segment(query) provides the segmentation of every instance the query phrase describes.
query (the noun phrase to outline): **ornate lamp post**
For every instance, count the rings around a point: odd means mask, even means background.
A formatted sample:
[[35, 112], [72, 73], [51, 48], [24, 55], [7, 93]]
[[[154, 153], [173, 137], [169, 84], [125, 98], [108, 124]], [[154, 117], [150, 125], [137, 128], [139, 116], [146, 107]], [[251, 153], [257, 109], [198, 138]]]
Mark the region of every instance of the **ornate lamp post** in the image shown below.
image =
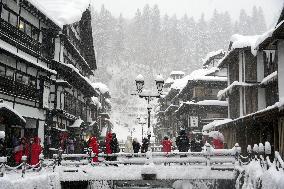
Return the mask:
[[157, 76], [155, 80], [157, 88], [158, 93], [154, 94], [150, 92], [152, 91], [144, 90], [143, 92], [144, 82], [144, 78], [140, 73], [136, 78], [135, 80], [137, 89], [137, 96], [138, 94], [140, 98], [144, 98], [147, 102], [148, 104], [147, 108], [148, 112], [148, 129], [147, 133], [149, 141], [150, 141], [151, 134], [150, 127], [150, 115], [152, 107], [150, 105], [150, 101], [154, 98], [160, 98], [163, 89], [164, 81], [163, 77], [160, 75]]

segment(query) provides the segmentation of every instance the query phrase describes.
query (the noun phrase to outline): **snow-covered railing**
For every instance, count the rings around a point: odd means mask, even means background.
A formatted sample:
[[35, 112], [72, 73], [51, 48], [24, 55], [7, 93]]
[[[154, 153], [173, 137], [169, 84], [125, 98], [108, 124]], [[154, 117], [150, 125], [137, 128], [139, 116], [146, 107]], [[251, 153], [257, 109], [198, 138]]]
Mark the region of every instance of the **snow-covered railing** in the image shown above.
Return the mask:
[[2, 177], [4, 176], [6, 171], [16, 171], [20, 169], [21, 169], [22, 177], [24, 177], [25, 173], [28, 171], [40, 171], [44, 165], [44, 157], [41, 153], [39, 157], [39, 162], [37, 164], [33, 165], [28, 164], [27, 161], [27, 156], [22, 156], [22, 163], [21, 163], [18, 165], [13, 167], [8, 165], [7, 164], [7, 157], [0, 157], [0, 177]]
[[[232, 149], [214, 149], [210, 144], [206, 143], [204, 147], [202, 152], [179, 152], [175, 151], [171, 152], [155, 152], [149, 151], [146, 153], [124, 153], [124, 152], [109, 154], [101, 153], [97, 154], [93, 153], [91, 149], [87, 149], [87, 154], [64, 154], [60, 153], [52, 155], [55, 161], [54, 166], [59, 165], [69, 165], [104, 164], [144, 164], [148, 162], [147, 153], [150, 152], [152, 157], [153, 163], [159, 164], [166, 163], [188, 163], [199, 164], [210, 165], [218, 163], [229, 163], [234, 164], [236, 160], [239, 160], [238, 156], [240, 153], [240, 148], [237, 143]], [[96, 162], [91, 162], [94, 157], [100, 158], [100, 161]], [[113, 159], [113, 156], [120, 159], [113, 161], [108, 160]]]
[[[247, 157], [240, 156], [239, 165], [235, 165], [236, 175], [236, 188], [243, 188], [243, 186], [252, 185], [252, 188], [257, 188], [266, 184], [264, 179], [269, 175], [270, 182], [271, 186], [277, 185], [277, 183], [273, 183], [278, 179], [279, 175], [283, 175], [284, 168], [284, 164], [283, 160], [278, 152], [276, 151], [272, 154], [270, 142], [265, 142], [265, 146], [261, 143], [257, 144], [254, 144], [253, 148], [248, 144], [247, 151]], [[244, 159], [247, 162], [243, 162]], [[257, 175], [254, 174], [257, 172]], [[268, 187], [263, 187], [266, 188]]]

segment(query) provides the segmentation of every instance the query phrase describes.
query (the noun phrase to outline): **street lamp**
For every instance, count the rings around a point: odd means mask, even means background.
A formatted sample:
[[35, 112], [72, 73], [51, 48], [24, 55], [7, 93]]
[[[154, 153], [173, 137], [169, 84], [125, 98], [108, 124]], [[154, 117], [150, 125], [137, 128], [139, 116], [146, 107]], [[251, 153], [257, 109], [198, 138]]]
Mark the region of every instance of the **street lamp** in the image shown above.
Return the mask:
[[148, 129], [147, 133], [149, 142], [150, 140], [151, 135], [150, 128], [150, 113], [152, 108], [150, 105], [150, 101], [154, 98], [160, 98], [160, 96], [161, 96], [164, 83], [164, 79], [163, 79], [162, 75], [158, 75], [155, 80], [157, 88], [158, 94], [151, 94], [151, 91], [145, 90], [143, 92], [144, 82], [144, 78], [140, 73], [136, 78], [135, 80], [137, 89], [137, 96], [138, 94], [140, 98], [144, 98], [147, 102], [148, 104], [147, 108], [148, 112]]
[[143, 119], [143, 122], [140, 117], [137, 117], [138, 123], [139, 124], [140, 124], [142, 129], [141, 132], [141, 136], [142, 140], [140, 141], [143, 141], [144, 131], [144, 125], [146, 124], [145, 119], [146, 119], [148, 118]]

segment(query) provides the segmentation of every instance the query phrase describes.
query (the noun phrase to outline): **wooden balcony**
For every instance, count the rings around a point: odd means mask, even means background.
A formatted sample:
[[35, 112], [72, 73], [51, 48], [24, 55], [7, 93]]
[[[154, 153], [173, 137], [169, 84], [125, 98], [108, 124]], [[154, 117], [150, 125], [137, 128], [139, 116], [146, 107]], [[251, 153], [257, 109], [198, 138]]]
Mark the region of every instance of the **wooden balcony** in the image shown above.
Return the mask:
[[4, 40], [5, 41], [27, 53], [31, 54], [35, 56], [40, 56], [41, 54], [41, 43], [40, 43], [20, 30], [6, 21], [1, 18], [0, 19], [0, 39]]
[[13, 96], [30, 100], [35, 101], [40, 101], [42, 95], [41, 94], [40, 90], [39, 90], [35, 87], [30, 86], [13, 80], [3, 76], [0, 76], [0, 91], [5, 94]]

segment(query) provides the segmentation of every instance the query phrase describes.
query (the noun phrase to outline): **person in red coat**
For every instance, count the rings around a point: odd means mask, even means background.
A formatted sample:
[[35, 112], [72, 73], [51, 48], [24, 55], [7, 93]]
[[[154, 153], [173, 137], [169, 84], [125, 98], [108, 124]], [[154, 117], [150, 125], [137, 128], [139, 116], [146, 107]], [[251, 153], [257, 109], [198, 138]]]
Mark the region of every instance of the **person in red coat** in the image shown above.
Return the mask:
[[[107, 132], [105, 140], [105, 153], [108, 154], [112, 154], [111, 145], [110, 145], [112, 138], [112, 133], [111, 132]], [[110, 160], [109, 156], [108, 158], [107, 156], [106, 160]]]
[[13, 140], [13, 144], [14, 148], [13, 150], [14, 156], [14, 160], [17, 165], [21, 163], [23, 154], [23, 142], [22, 138], [20, 141], [18, 138], [14, 137]]
[[171, 152], [172, 145], [172, 141], [170, 140], [169, 139], [167, 136], [165, 136], [163, 141], [162, 142], [163, 150], [162, 148], [163, 152], [167, 152], [167, 153]]
[[213, 141], [212, 144], [213, 142], [213, 147], [216, 149], [223, 149], [224, 147], [223, 141], [220, 139], [219, 138], [215, 139], [213, 137]]
[[94, 137], [91, 137], [89, 143], [89, 147], [93, 148], [92, 149], [92, 152], [97, 155], [95, 157], [94, 156], [92, 161], [94, 162], [98, 162], [99, 145], [96, 137], [92, 136]]
[[31, 146], [31, 165], [36, 165], [39, 161], [39, 155], [40, 155], [42, 151], [42, 146], [41, 148], [40, 141], [41, 141], [39, 137], [35, 137], [34, 140], [34, 141]]

